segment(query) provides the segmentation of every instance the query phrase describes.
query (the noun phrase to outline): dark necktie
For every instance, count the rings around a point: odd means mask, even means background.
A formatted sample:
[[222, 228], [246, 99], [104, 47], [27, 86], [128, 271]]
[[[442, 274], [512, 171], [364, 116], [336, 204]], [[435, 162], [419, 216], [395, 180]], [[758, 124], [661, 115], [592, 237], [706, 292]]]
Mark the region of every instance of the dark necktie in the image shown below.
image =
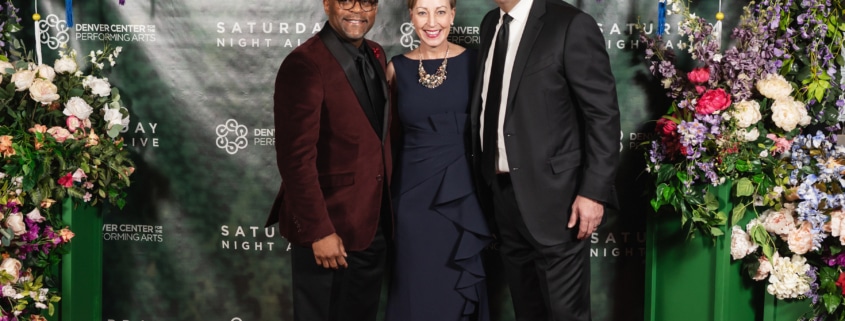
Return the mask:
[[487, 92], [485, 102], [482, 159], [482, 175], [486, 178], [488, 182], [492, 182], [496, 172], [496, 157], [498, 150], [497, 137], [499, 113], [501, 103], [503, 74], [508, 43], [509, 31], [509, 24], [513, 18], [506, 13], [502, 18], [502, 22], [497, 34], [492, 63], [490, 69]]
[[371, 120], [374, 130], [381, 139], [382, 133], [383, 112], [385, 100], [384, 96], [381, 91], [380, 83], [375, 72], [372, 62], [367, 53], [365, 46], [362, 46], [356, 59], [356, 64], [362, 77], [363, 83], [367, 90], [370, 106], [364, 106], [364, 108], [370, 108], [375, 119]]

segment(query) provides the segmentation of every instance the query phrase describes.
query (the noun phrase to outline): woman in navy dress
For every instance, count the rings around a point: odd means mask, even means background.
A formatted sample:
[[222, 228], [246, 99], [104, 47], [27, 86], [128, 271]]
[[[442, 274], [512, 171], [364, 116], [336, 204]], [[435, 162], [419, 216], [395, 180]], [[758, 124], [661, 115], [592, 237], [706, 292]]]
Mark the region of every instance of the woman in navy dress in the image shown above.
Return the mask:
[[492, 239], [475, 193], [465, 146], [465, 135], [476, 60], [474, 52], [446, 41], [455, 15], [455, 0], [408, 0], [412, 23], [420, 40], [419, 48], [393, 58], [387, 68], [387, 76], [395, 94], [395, 110], [400, 124], [393, 124], [401, 130], [399, 152], [392, 183], [396, 221], [394, 266], [386, 312], [386, 321], [489, 321], [489, 311], [481, 252]]

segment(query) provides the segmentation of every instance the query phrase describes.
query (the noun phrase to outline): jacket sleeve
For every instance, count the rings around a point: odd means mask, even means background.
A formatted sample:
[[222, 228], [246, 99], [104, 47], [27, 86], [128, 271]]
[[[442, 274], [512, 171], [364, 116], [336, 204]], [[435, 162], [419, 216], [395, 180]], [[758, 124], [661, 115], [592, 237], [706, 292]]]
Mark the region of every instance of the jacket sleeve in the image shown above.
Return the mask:
[[319, 69], [313, 61], [300, 52], [294, 52], [285, 59], [280, 68], [276, 80], [274, 98], [275, 143], [277, 155], [278, 168], [283, 181], [286, 185], [285, 196], [285, 210], [293, 220], [294, 228], [301, 237], [303, 242], [311, 243], [336, 231], [329, 217], [325, 200], [318, 180], [317, 157], [317, 146], [320, 134], [320, 122], [324, 91]]
[[564, 58], [565, 72], [582, 119], [583, 137], [582, 181], [578, 194], [603, 203], [612, 207], [617, 207], [614, 185], [620, 152], [620, 126], [619, 111], [614, 77], [611, 70], [608, 55], [603, 43], [604, 39], [594, 19], [585, 13], [575, 15], [566, 35], [567, 40]]

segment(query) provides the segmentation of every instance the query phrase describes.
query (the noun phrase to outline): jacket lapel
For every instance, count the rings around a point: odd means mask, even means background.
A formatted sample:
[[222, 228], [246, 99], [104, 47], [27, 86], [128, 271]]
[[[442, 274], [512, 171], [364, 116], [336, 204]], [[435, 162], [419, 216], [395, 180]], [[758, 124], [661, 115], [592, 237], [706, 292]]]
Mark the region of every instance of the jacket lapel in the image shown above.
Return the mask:
[[542, 29], [543, 25], [541, 18], [545, 13], [546, 9], [546, 0], [535, 0], [532, 4], [519, 46], [513, 65], [508, 95], [508, 101], [506, 105], [506, 118], [511, 113], [514, 106], [513, 102], [515, 98], [515, 94], [518, 88], [527, 64], [529, 56], [535, 45], [536, 40]]
[[[383, 108], [383, 116], [381, 132], [382, 144], [387, 136], [389, 128], [389, 120], [390, 102], [389, 89], [386, 81], [385, 68], [385, 61], [380, 57], [376, 57], [379, 64], [379, 66], [373, 69], [376, 69], [376, 73], [380, 82], [382, 93], [385, 98], [385, 105], [381, 108]], [[367, 44], [373, 49], [377, 48], [374, 42]], [[383, 50], [379, 50], [382, 52], [381, 55], [384, 55]], [[379, 106], [374, 106], [375, 109]]]
[[480, 150], [480, 139], [478, 131], [480, 130], [480, 118], [482, 106], [482, 98], [483, 82], [485, 70], [485, 65], [496, 29], [495, 27], [499, 17], [499, 9], [497, 8], [487, 13], [481, 24], [481, 39], [476, 66], [477, 73], [476, 77], [477, 81], [475, 81], [470, 113], [471, 115], [472, 145], [473, 152]]
[[[358, 71], [356, 64], [355, 59], [348, 50], [343, 47], [343, 44], [333, 32], [327, 22], [319, 34], [320, 38], [325, 45], [341, 66], [349, 83], [355, 94], [361, 108], [371, 124], [375, 124], [376, 117], [370, 105], [367, 91], [362, 81], [362, 78]], [[384, 78], [383, 71], [381, 71], [382, 79]], [[380, 70], [379, 67], [374, 69]]]

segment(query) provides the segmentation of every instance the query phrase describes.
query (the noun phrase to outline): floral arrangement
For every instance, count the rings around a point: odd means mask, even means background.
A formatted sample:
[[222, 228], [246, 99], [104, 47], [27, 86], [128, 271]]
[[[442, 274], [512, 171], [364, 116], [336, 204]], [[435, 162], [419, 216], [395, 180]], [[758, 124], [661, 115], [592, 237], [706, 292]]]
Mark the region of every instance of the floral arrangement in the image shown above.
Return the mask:
[[[840, 1], [812, 0], [762, 0], [748, 5], [731, 35], [733, 46], [723, 49], [712, 24], [676, 6], [674, 12], [683, 15], [679, 33], [689, 41], [679, 48], [692, 59], [691, 69], [676, 65], [676, 52], [665, 47], [661, 36], [642, 35], [651, 72], [661, 82], [672, 102], [666, 114], [656, 121], [656, 136], [647, 147], [647, 170], [655, 178], [655, 191], [651, 204], [656, 212], [665, 206], [680, 214], [682, 223], [692, 237], [698, 234], [717, 236], [730, 232], [733, 258], [742, 260], [752, 279], [767, 282], [767, 291], [780, 299], [809, 299], [819, 320], [829, 316], [838, 320], [845, 318], [845, 255], [842, 250], [845, 239], [845, 194], [845, 149], [837, 144], [837, 135], [845, 118], [843, 39], [845, 28], [845, 9]], [[732, 213], [717, 211], [715, 188], [726, 185], [731, 187]]]
[[75, 235], [61, 220], [61, 206], [53, 205], [71, 197], [77, 203], [97, 204], [105, 201], [123, 208], [126, 188], [134, 168], [120, 134], [129, 123], [129, 112], [121, 103], [119, 94], [104, 75], [106, 66], [113, 66], [122, 48], [105, 45], [104, 49], [95, 51], [84, 57], [90, 64], [90, 71], [86, 73], [75, 51], [62, 50], [52, 66], [33, 62], [19, 41], [13, 39], [10, 57], [0, 55], [0, 257], [0, 321], [23, 320], [45, 320], [44, 315], [53, 314], [54, 305], [60, 298], [51, 270], [67, 251], [63, 246]]
[[20, 23], [21, 19], [18, 15], [19, 9], [10, 1], [6, 1], [0, 4], [0, 48], [5, 54], [10, 43], [13, 39], [12, 34], [22, 29]]

